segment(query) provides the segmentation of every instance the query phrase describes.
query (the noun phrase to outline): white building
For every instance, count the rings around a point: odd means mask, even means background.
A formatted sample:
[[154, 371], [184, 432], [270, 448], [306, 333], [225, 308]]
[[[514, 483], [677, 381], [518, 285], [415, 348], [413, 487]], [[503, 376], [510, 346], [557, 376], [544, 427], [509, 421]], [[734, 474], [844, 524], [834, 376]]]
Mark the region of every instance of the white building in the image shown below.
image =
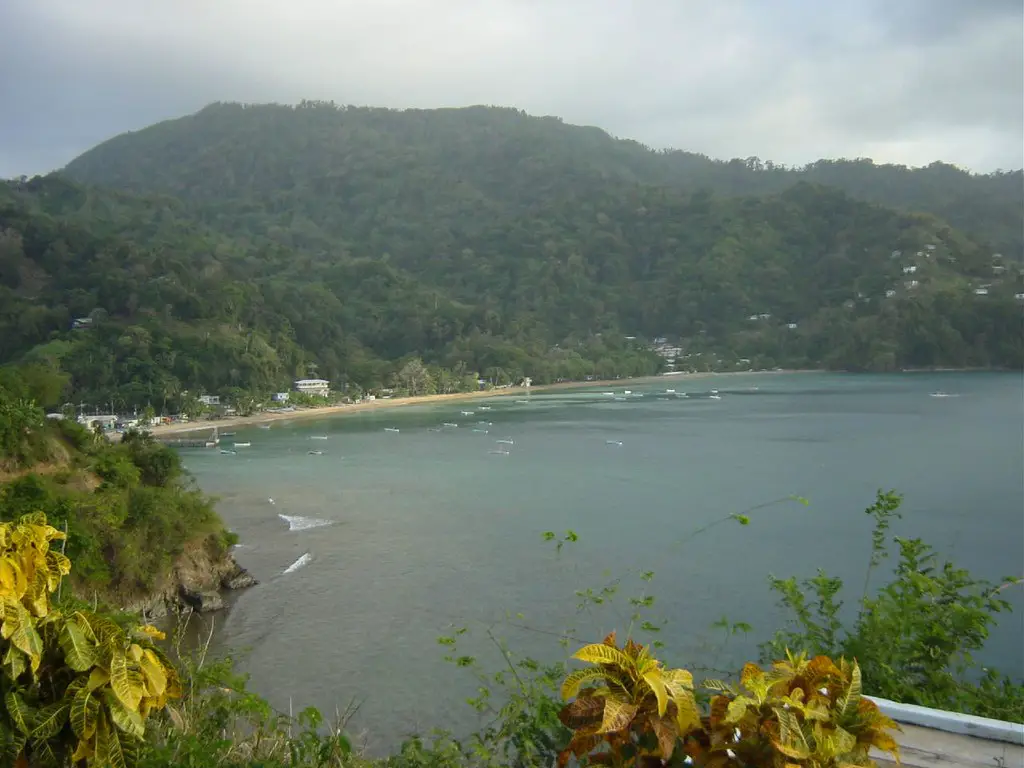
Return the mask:
[[903, 274], [914, 274], [917, 270], [917, 266], [912, 265], [910, 266], [903, 266]]
[[912, 290], [919, 286], [919, 281], [915, 280], [905, 282], [905, 289]]
[[325, 397], [328, 396], [330, 388], [328, 380], [318, 379], [302, 379], [294, 381], [293, 386], [294, 391], [306, 394], [316, 395]]
[[798, 328], [798, 324], [796, 323], [788, 323], [786, 327], [791, 330], [794, 330]]
[[989, 288], [978, 288], [974, 290], [974, 294], [980, 296], [985, 296], [989, 294]]
[[271, 395], [271, 400], [274, 402], [288, 402], [289, 398], [289, 392], [278, 392]]
[[896, 296], [896, 291], [893, 289], [888, 289], [885, 294], [887, 298], [891, 298]]
[[220, 405], [220, 397], [216, 395], [202, 395], [197, 398], [201, 404], [208, 406], [216, 406]]
[[83, 415], [78, 417], [78, 422], [87, 428], [92, 429], [99, 425], [105, 430], [112, 430], [119, 419], [116, 415], [108, 414], [106, 415]]

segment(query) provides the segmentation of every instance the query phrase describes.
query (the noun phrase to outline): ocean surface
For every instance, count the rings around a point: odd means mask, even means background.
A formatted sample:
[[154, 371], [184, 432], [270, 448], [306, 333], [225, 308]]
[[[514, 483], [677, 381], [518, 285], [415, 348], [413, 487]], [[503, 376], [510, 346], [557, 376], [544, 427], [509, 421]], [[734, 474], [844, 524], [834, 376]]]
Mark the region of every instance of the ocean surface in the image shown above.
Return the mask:
[[[904, 493], [903, 519], [892, 525], [898, 535], [923, 537], [942, 555], [990, 580], [1024, 573], [1024, 388], [1020, 374], [973, 373], [854, 375], [808, 373], [649, 379], [617, 385], [376, 411], [241, 430], [231, 440], [252, 443], [231, 455], [199, 450], [183, 452], [201, 487], [219, 497], [221, 514], [242, 539], [235, 556], [263, 582], [238, 596], [215, 621], [214, 650], [237, 656], [253, 687], [282, 711], [314, 704], [330, 715], [356, 702], [361, 706], [350, 727], [365, 731], [372, 749], [390, 748], [406, 734], [441, 726], [465, 729], [478, 721], [463, 700], [476, 689], [472, 674], [441, 661], [446, 651], [436, 638], [466, 626], [457, 653], [474, 655], [491, 671], [505, 664], [488, 633], [519, 652], [551, 660], [565, 657], [557, 636], [568, 629], [581, 641], [597, 641], [610, 629], [629, 629], [629, 596], [656, 596], [648, 620], [659, 626], [664, 658], [674, 666], [737, 668], [779, 624], [781, 615], [767, 576], [813, 576], [819, 567], [848, 581], [847, 604], [860, 597], [869, 554], [871, 521], [863, 512], [881, 487]], [[990, 638], [982, 660], [1020, 678], [1024, 673], [1024, 589], [1004, 591], [1015, 607]], [[619, 580], [617, 600], [581, 611], [577, 592]], [[752, 624], [753, 632], [726, 638], [711, 625], [720, 618]], [[579, 534], [558, 553], [542, 532]], [[748, 513], [747, 527], [727, 517]], [[650, 584], [638, 579], [641, 571], [654, 571]]]

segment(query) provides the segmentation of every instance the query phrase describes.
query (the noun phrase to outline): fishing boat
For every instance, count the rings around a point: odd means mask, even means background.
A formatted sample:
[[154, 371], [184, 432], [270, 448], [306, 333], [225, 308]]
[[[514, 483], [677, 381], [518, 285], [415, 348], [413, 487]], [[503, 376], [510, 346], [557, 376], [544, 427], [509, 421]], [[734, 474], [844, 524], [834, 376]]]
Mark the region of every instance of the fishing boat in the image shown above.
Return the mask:
[[506, 438], [504, 439], [499, 439], [495, 442], [499, 444], [514, 445], [514, 441], [510, 438]]
[[238, 448], [249, 447], [251, 446], [251, 442], [236, 442], [232, 444], [235, 446], [233, 447]]
[[310, 450], [309, 452], [308, 450], [308, 455], [323, 455], [324, 452], [321, 450]]
[[233, 455], [237, 453], [237, 451], [233, 450], [225, 449], [221, 449], [219, 454], [228, 455]]
[[399, 428], [391, 427], [387, 427], [383, 429], [386, 432], [395, 433], [399, 433], [400, 429]]

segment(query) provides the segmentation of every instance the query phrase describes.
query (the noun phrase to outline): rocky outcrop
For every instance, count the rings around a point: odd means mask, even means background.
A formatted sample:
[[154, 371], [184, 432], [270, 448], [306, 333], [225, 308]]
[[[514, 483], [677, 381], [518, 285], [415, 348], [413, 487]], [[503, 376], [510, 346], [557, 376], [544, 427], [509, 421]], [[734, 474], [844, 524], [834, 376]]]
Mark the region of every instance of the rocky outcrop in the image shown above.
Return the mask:
[[177, 559], [171, 572], [162, 587], [150, 595], [122, 601], [123, 610], [139, 613], [147, 620], [154, 621], [173, 613], [193, 611], [200, 612], [211, 612], [224, 609], [226, 604], [220, 590], [236, 591], [254, 586], [259, 583], [247, 570], [240, 566], [230, 553], [226, 553], [210, 539], [191, 543]]

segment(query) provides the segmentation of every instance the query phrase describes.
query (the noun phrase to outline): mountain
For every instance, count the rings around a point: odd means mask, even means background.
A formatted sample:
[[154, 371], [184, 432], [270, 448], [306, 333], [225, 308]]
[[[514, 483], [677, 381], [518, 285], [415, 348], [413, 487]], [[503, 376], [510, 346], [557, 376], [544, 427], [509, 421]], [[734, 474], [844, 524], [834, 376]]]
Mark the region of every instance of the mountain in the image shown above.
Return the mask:
[[[815, 366], [857, 370], [888, 370], [910, 366], [1023, 366], [1020, 261], [980, 231], [1007, 231], [1006, 190], [1021, 173], [974, 177], [943, 165], [916, 170], [842, 162], [789, 170], [749, 163], [720, 163], [685, 153], [656, 153], [593, 129], [491, 108], [398, 112], [306, 103], [298, 107], [215, 105], [194, 115], [113, 139], [80, 157], [64, 173], [0, 184], [0, 363], [42, 367], [67, 381], [55, 399], [174, 410], [201, 391], [242, 399], [276, 390], [311, 369], [346, 387], [445, 391], [475, 385], [477, 373], [499, 383], [529, 376], [537, 381], [650, 374], [662, 364], [649, 342], [664, 336], [682, 348], [681, 368]], [[971, 227], [959, 230], [941, 215], [945, 204]], [[411, 376], [419, 358], [426, 362], [429, 376]], [[835, 186], [807, 182], [828, 172]]]
[[533, 117], [514, 109], [486, 107], [405, 111], [341, 106], [322, 102], [304, 102], [298, 106], [214, 104], [197, 113], [113, 138], [78, 157], [65, 170], [78, 181], [136, 191], [169, 193], [210, 206], [208, 216], [234, 215], [251, 228], [255, 211], [296, 239], [340, 236], [362, 241], [374, 235], [402, 236], [401, 219], [419, 219], [428, 210], [439, 229], [452, 228], [454, 234], [473, 232], [473, 220], [529, 214], [561, 200], [591, 198], [594, 186], [610, 182], [671, 187], [687, 193], [706, 190], [723, 197], [775, 195], [802, 182], [835, 187], [858, 199], [902, 210], [933, 213], [1001, 254], [1019, 260], [1024, 256], [1024, 176], [1020, 170], [978, 176], [940, 162], [916, 170], [896, 165], [876, 165], [869, 160], [824, 160], [799, 168], [786, 168], [755, 157], [722, 161], [683, 151], [654, 151], [636, 142], [616, 139], [596, 128], [568, 125], [555, 117]]

